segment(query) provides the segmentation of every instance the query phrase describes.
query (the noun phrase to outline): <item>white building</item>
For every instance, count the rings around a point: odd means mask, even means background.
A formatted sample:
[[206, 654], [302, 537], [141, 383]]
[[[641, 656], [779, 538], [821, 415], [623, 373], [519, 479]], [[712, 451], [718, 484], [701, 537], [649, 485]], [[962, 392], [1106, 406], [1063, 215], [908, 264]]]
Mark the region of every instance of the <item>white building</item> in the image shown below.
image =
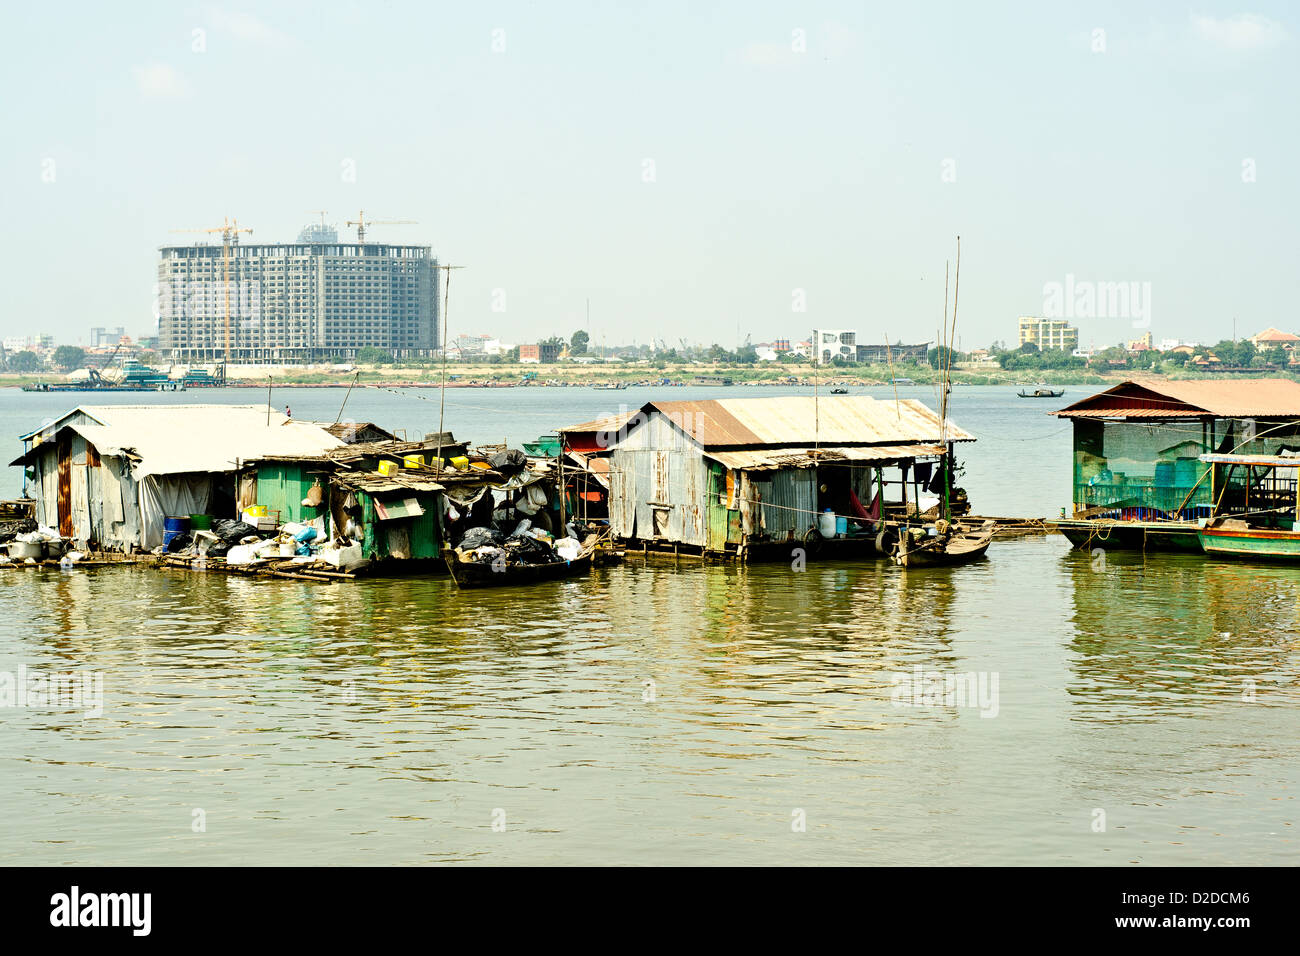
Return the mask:
[[829, 364], [837, 357], [847, 362], [857, 362], [856, 330], [843, 330], [813, 329], [811, 339], [813, 346], [813, 360], [815, 364]]

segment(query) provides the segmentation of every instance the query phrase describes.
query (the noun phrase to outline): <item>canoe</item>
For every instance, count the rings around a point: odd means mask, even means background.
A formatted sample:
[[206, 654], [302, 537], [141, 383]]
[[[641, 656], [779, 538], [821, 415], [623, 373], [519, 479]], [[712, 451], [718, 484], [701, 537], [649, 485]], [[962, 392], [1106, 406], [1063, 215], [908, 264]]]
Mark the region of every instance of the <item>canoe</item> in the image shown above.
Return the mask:
[[1028, 393], [1022, 390], [1017, 393], [1018, 397], [1023, 398], [1058, 398], [1063, 396], [1065, 389], [1054, 390], [1050, 388], [1037, 388], [1032, 392]]
[[918, 546], [908, 549], [906, 535], [899, 543], [894, 559], [897, 564], [907, 568], [953, 566], [969, 563], [984, 558], [996, 530], [987, 524], [977, 531], [954, 534], [945, 541], [927, 538], [922, 539]]
[[1300, 562], [1300, 532], [1274, 529], [1244, 528], [1228, 528], [1208, 526], [1198, 531], [1198, 538], [1204, 553], [1214, 557], [1232, 558], [1270, 562]]
[[572, 560], [561, 560], [544, 564], [520, 564], [496, 566], [490, 563], [464, 561], [456, 550], [448, 549], [444, 554], [446, 563], [455, 583], [462, 588], [494, 587], [532, 584], [582, 575], [590, 570], [593, 556], [589, 553]]

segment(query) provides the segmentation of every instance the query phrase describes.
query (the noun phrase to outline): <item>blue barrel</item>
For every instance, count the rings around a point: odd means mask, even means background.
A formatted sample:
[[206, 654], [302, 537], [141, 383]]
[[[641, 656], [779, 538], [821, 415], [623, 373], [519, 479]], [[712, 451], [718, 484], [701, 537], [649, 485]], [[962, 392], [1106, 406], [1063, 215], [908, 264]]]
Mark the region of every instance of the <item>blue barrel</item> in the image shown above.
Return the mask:
[[164, 526], [163, 545], [165, 551], [171, 542], [176, 536], [189, 530], [190, 524], [190, 517], [188, 516], [173, 516], [165, 517]]

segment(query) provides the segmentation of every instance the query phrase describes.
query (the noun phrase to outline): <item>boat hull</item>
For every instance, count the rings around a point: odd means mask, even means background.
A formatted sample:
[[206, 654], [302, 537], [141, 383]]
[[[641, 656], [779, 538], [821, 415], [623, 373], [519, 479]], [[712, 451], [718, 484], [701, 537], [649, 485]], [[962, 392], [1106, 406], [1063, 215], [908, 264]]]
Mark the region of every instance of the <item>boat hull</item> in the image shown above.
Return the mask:
[[1066, 537], [1074, 547], [1082, 549], [1102, 548], [1108, 550], [1201, 552], [1202, 547], [1198, 538], [1196, 524], [1181, 522], [1149, 522], [1072, 519], [1045, 522]]
[[944, 550], [928, 547], [923, 547], [908, 551], [900, 550], [896, 557], [896, 561], [901, 567], [910, 568], [956, 566], [974, 562], [984, 558], [993, 537], [991, 533], [976, 539], [968, 539], [949, 544]]
[[1218, 558], [1230, 558], [1265, 562], [1300, 563], [1300, 532], [1276, 530], [1254, 529], [1233, 530], [1208, 528], [1201, 530], [1198, 536], [1202, 547], [1206, 554]]
[[445, 555], [446, 564], [456, 584], [462, 588], [476, 588], [524, 585], [578, 576], [590, 571], [592, 559], [589, 554], [570, 561], [560, 561], [539, 565], [512, 565], [496, 571], [491, 563], [463, 562], [454, 552], [449, 550]]

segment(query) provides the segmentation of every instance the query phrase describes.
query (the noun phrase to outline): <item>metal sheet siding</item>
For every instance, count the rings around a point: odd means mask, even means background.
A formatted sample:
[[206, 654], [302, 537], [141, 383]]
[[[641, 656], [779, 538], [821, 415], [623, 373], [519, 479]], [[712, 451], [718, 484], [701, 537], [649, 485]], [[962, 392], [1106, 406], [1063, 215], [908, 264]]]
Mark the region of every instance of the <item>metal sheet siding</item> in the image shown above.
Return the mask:
[[[698, 446], [660, 415], [652, 414], [645, 424], [635, 429], [615, 448], [610, 457], [610, 509], [612, 530], [618, 537], [662, 540], [704, 547], [707, 543], [707, 510], [705, 506], [708, 466]], [[656, 533], [655, 514], [667, 515]]]
[[774, 472], [771, 481], [754, 483], [762, 500], [761, 511], [762, 528], [769, 537], [783, 540], [791, 531], [798, 537], [816, 524], [816, 496], [815, 473], [810, 470], [797, 469]]

